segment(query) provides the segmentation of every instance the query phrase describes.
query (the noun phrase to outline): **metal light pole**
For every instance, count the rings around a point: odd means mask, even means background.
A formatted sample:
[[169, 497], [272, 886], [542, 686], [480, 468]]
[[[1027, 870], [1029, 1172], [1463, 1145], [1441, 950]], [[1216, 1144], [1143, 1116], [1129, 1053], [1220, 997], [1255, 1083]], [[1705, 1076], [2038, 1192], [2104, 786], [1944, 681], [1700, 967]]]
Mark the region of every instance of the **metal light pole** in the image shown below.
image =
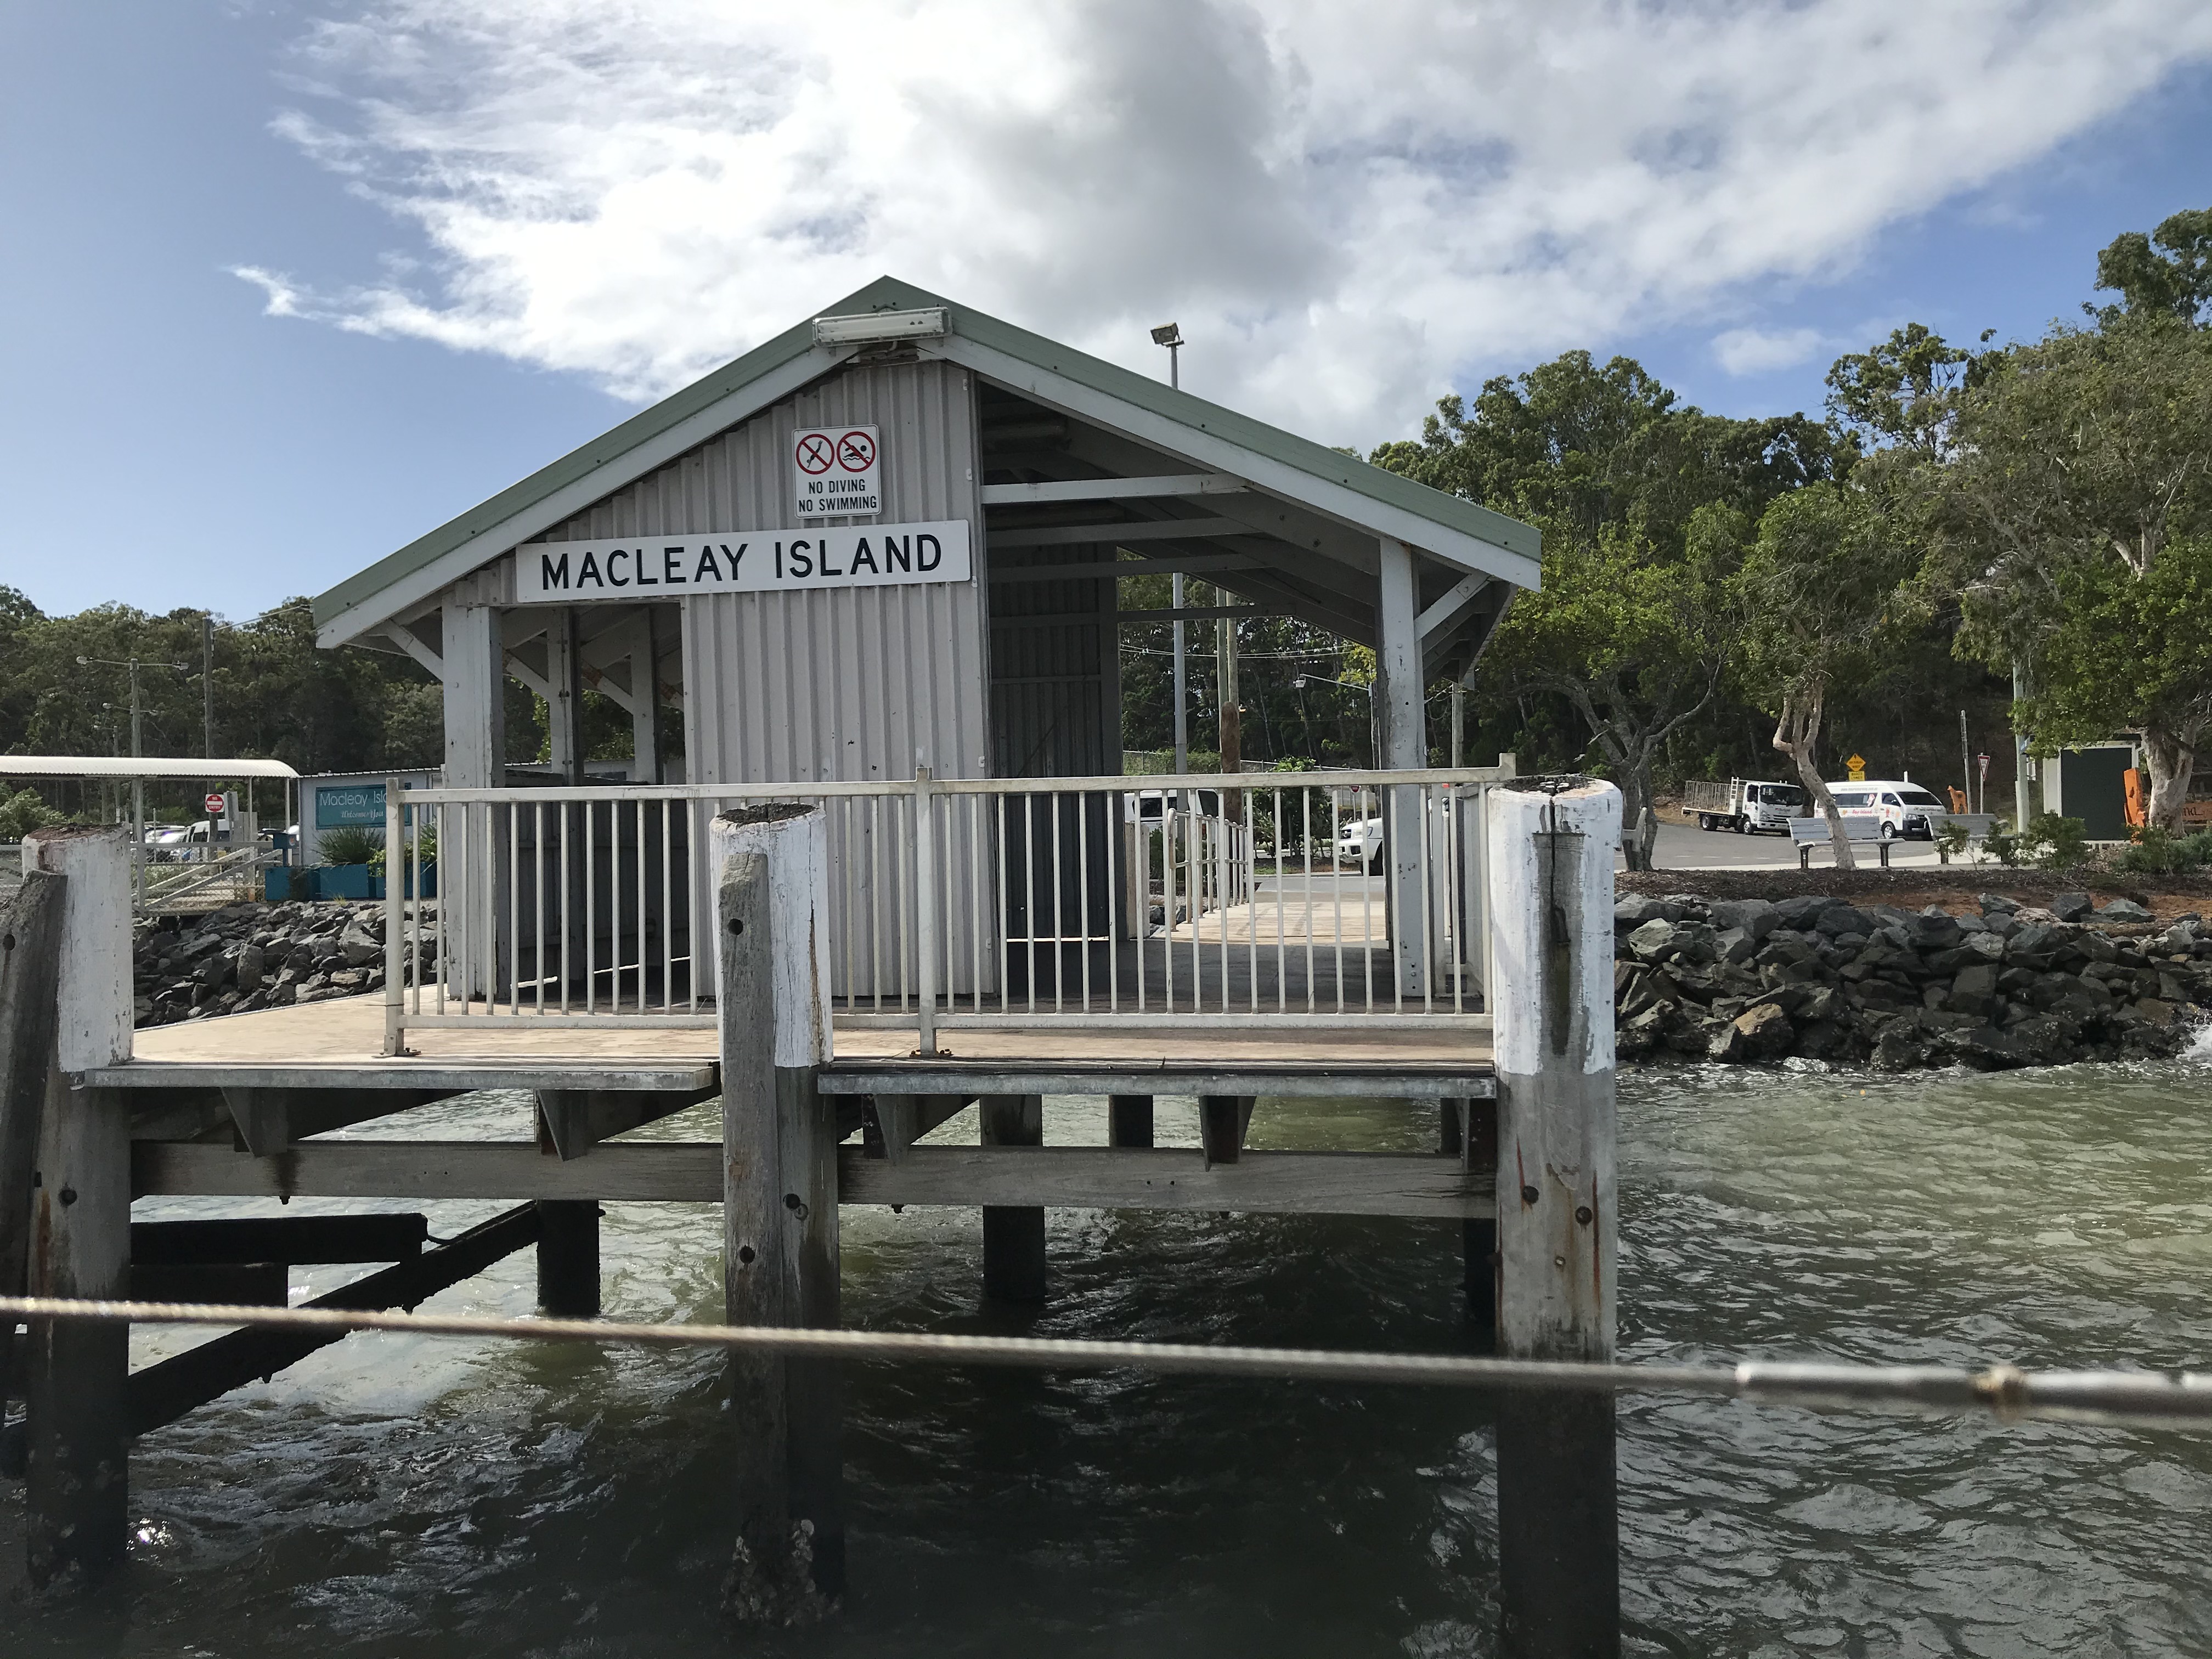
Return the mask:
[[[140, 659], [125, 660], [96, 659], [81, 655], [76, 659], [79, 665], [108, 665], [126, 667], [130, 677], [131, 757], [143, 757], [143, 709], [139, 684]], [[143, 776], [134, 775], [131, 781], [133, 828], [133, 857], [141, 900], [143, 896], [144, 874], [144, 784]], [[186, 664], [155, 661], [148, 666], [167, 667], [179, 672], [190, 672]]]
[[[1179, 616], [1172, 623], [1175, 769], [1179, 775], [1188, 772], [1186, 646], [1186, 626]], [[1170, 388], [1179, 389], [1179, 349], [1182, 342], [1178, 325], [1172, 322], [1151, 330], [1152, 342], [1170, 350]], [[1179, 614], [1184, 607], [1184, 577], [1179, 571], [1171, 576], [1171, 608]]]
[[1179, 349], [1182, 341], [1177, 323], [1170, 323], [1153, 328], [1151, 331], [1152, 340], [1156, 344], [1168, 349], [1170, 353], [1170, 383], [1172, 388], [1179, 389]]
[[[1179, 775], [1188, 773], [1188, 754], [1185, 624], [1180, 618], [1172, 623], [1172, 674], [1174, 711], [1173, 729], [1176, 772]], [[1178, 571], [1171, 576], [1171, 607], [1180, 614], [1184, 604], [1184, 575]]]
[[202, 628], [204, 747], [205, 757], [211, 759], [215, 757], [215, 706], [212, 686], [214, 633], [211, 613], [204, 613]]

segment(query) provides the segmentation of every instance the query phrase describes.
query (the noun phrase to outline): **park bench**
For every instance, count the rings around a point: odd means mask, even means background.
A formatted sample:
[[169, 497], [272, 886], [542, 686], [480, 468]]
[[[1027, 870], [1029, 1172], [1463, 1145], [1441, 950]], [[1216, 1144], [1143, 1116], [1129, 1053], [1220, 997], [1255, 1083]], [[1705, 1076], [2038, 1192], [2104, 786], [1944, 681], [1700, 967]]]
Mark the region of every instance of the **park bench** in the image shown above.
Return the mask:
[[[1815, 847], [1832, 844], [1829, 823], [1823, 814], [1789, 820], [1791, 840], [1797, 851], [1801, 869], [1809, 869], [1810, 854]], [[1880, 819], [1875, 813], [1845, 813], [1842, 816], [1847, 839], [1852, 842], [1869, 842], [1877, 845], [1881, 866], [1888, 868], [1892, 842], [1881, 837]]]

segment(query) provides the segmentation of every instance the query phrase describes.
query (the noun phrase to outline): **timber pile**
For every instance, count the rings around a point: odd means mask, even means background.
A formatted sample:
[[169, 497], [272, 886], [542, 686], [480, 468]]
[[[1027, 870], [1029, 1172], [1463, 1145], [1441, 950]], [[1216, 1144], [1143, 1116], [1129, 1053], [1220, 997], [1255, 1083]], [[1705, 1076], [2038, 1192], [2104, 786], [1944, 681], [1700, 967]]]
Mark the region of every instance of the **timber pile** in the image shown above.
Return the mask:
[[1979, 909], [1954, 916], [1935, 904], [1918, 913], [1811, 894], [1776, 902], [1630, 896], [1615, 906], [1615, 983], [1619, 1054], [1623, 1060], [1675, 1058], [1755, 1062], [1796, 1057], [1893, 1071], [1959, 1064], [1981, 1070], [2171, 1055], [2188, 1043], [2203, 1008], [2212, 1007], [2212, 932], [2195, 915], [2160, 924], [2142, 905], [2121, 898], [2098, 908], [2086, 893], [2069, 893], [2033, 908], [1996, 894], [1980, 895]]
[[385, 984], [384, 915], [380, 908], [337, 902], [231, 906], [198, 917], [143, 917], [133, 928], [135, 1024], [142, 1027], [375, 992]]

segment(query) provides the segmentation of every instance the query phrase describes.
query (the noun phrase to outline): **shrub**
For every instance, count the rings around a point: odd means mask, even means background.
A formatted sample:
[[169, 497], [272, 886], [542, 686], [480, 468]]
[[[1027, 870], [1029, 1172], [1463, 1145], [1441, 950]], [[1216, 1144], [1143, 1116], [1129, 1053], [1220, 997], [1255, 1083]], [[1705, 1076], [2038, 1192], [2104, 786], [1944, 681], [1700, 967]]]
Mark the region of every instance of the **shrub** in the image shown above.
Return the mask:
[[1938, 849], [1946, 860], [1962, 857], [1967, 850], [1971, 836], [1966, 826], [1954, 819], [1947, 819], [1936, 831], [1935, 841]]
[[2179, 875], [2194, 873], [2212, 863], [2212, 830], [2203, 830], [2191, 836], [2177, 837], [2162, 829], [2152, 825], [2136, 831], [2130, 845], [2121, 849], [2112, 866], [2119, 871], [2137, 873]]
[[[426, 867], [434, 863], [436, 857], [436, 834], [434, 825], [424, 823], [417, 833], [420, 862]], [[385, 873], [386, 866], [386, 849], [380, 843], [366, 860], [373, 873], [380, 876]], [[403, 846], [402, 860], [410, 859], [415, 856], [414, 852]]]
[[2088, 861], [2091, 855], [2087, 843], [2086, 827], [2082, 821], [2046, 811], [2033, 817], [2021, 840], [2022, 852], [2041, 868], [2057, 872], [2071, 869]]
[[325, 863], [340, 866], [367, 865], [382, 851], [382, 832], [359, 826], [341, 826], [322, 833], [318, 841], [318, 850]]
[[0, 803], [0, 841], [19, 842], [30, 831], [57, 822], [59, 816], [51, 811], [34, 790], [25, 788]]

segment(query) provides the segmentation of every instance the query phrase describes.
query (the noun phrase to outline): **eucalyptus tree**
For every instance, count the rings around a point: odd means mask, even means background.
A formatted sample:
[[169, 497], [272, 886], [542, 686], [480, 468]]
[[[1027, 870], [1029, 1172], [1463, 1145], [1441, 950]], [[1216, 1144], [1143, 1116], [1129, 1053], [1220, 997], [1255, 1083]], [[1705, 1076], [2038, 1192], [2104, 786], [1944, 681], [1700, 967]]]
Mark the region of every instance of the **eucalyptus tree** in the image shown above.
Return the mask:
[[2055, 326], [2043, 339], [1991, 359], [1954, 400], [1954, 453], [1924, 474], [1921, 510], [1931, 583], [1958, 594], [1961, 617], [1957, 648], [1993, 664], [2022, 664], [2030, 690], [2014, 719], [2044, 749], [2108, 737], [2118, 726], [2140, 729], [2150, 776], [2149, 817], [2162, 828], [2178, 828], [2194, 768], [2196, 747], [2212, 714], [2190, 674], [2146, 672], [2146, 660], [2182, 661], [2212, 617], [2187, 570], [2170, 578], [2162, 568], [2179, 542], [2212, 528], [2212, 331], [2155, 308], [2103, 313], [2093, 326]]
[[1669, 738], [1721, 696], [1732, 643], [1725, 586], [1749, 523], [1776, 497], [1843, 471], [1854, 451], [1850, 443], [1804, 415], [1734, 421], [1686, 406], [1632, 360], [1618, 356], [1603, 364], [1577, 350], [1517, 376], [1486, 380], [1472, 400], [1447, 397], [1425, 422], [1421, 437], [1377, 448], [1375, 462], [1536, 525], [1545, 538], [1541, 589], [1516, 596], [1483, 660], [1477, 690], [1492, 703], [1553, 700], [1572, 714], [1588, 762], [1604, 769], [1624, 791], [1625, 855], [1631, 868], [1648, 869], [1657, 824], [1650, 808], [1656, 763]]
[[1760, 519], [1755, 540], [1729, 583], [1741, 631], [1735, 673], [1743, 692], [1776, 719], [1771, 746], [1790, 760], [1803, 787], [1827, 821], [1838, 869], [1856, 867], [1842, 820], [1817, 763], [1818, 743], [1832, 695], [1838, 685], [1866, 676], [1909, 628], [1913, 607], [1905, 586], [1914, 571], [1910, 548], [1901, 545], [1876, 498], [1863, 488], [1820, 482], [1775, 500]]

